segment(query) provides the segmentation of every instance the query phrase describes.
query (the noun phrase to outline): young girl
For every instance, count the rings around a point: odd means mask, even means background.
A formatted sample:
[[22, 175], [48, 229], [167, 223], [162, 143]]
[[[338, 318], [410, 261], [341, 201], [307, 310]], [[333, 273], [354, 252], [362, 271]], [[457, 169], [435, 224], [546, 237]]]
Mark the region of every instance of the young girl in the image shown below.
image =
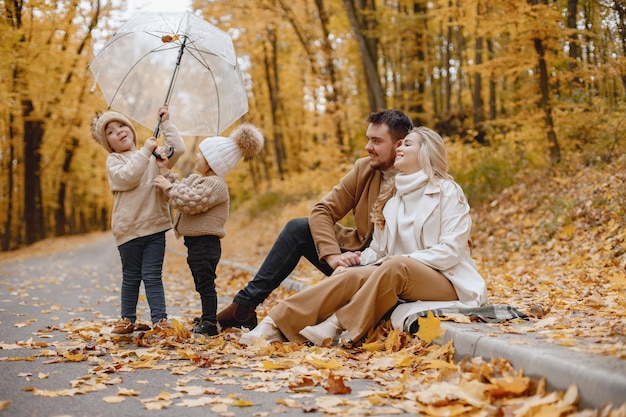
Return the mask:
[[[162, 281], [162, 269], [165, 250], [165, 232], [172, 227], [171, 218], [167, 201], [155, 187], [153, 183], [159, 172], [152, 153], [157, 147], [156, 137], [148, 138], [141, 149], [137, 148], [137, 133], [131, 122], [122, 114], [110, 110], [98, 115], [92, 122], [92, 135], [109, 154], [106, 161], [106, 165], [111, 192], [114, 196], [111, 224], [113, 234], [120, 254], [122, 265], [121, 309], [121, 321], [115, 324], [112, 333], [127, 334], [137, 330], [149, 330], [146, 324], [136, 324], [136, 312], [141, 282], [143, 281], [147, 300], [149, 305], [152, 325], [167, 326], [167, 317], [164, 292]], [[168, 109], [166, 105], [159, 109], [166, 146], [173, 147], [174, 152], [168, 162], [168, 166], [172, 167], [185, 151], [185, 145], [175, 126], [170, 122]]]
[[187, 261], [194, 279], [195, 287], [201, 298], [202, 315], [194, 320], [195, 326], [192, 332], [213, 336], [219, 333], [217, 322], [217, 295], [215, 286], [216, 268], [221, 256], [221, 246], [220, 239], [225, 236], [225, 225], [229, 212], [229, 192], [223, 176], [233, 168], [241, 157], [247, 160], [257, 155], [263, 149], [264, 139], [260, 131], [251, 124], [243, 124], [233, 131], [229, 137], [214, 137], [204, 139], [199, 146], [200, 150], [197, 154], [195, 168], [200, 174], [193, 174], [180, 181], [176, 181], [176, 176], [169, 171], [163, 161], [158, 162], [162, 174], [155, 179], [154, 184], [163, 190], [173, 207], [178, 210], [175, 221], [175, 231], [177, 238], [184, 235], [184, 243], [188, 250]]
[[381, 192], [372, 209], [372, 221], [376, 225], [371, 245], [360, 254], [360, 266], [337, 268], [332, 277], [289, 297], [277, 305], [255, 329], [241, 336], [240, 343], [250, 345], [259, 337], [271, 341], [308, 341], [321, 346], [328, 341], [358, 341], [391, 309], [401, 300], [418, 303], [426, 301], [450, 301], [452, 307], [478, 307], [486, 301], [486, 286], [470, 255], [469, 240], [472, 222], [469, 205], [461, 188], [448, 172], [447, 154], [443, 139], [435, 132], [425, 127], [419, 127], [412, 130], [397, 149], [394, 165], [400, 172], [394, 179], [394, 187]]

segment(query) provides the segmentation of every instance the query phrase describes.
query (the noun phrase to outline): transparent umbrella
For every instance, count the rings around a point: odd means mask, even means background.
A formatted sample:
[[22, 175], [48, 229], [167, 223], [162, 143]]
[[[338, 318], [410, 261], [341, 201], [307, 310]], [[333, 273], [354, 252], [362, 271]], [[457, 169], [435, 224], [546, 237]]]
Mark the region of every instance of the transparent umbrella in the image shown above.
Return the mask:
[[171, 116], [181, 135], [208, 136], [219, 135], [248, 111], [247, 94], [231, 38], [228, 34], [190, 12], [178, 13], [148, 13], [135, 15], [119, 28], [88, 65], [110, 108], [122, 113], [144, 126], [152, 128], [156, 125], [154, 136], [158, 137], [160, 122], [155, 115], [156, 109], [163, 104], [168, 104]]

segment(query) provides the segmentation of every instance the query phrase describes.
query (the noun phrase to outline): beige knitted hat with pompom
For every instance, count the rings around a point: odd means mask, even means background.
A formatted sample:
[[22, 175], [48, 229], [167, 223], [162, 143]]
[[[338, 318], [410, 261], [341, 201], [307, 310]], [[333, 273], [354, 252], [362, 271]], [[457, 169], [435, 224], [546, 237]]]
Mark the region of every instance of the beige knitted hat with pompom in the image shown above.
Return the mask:
[[264, 144], [264, 137], [258, 128], [251, 124], [243, 124], [238, 127], [227, 137], [217, 136], [204, 139], [199, 146], [201, 152], [207, 161], [211, 169], [218, 175], [222, 177], [226, 175], [237, 163], [243, 157], [245, 161], [252, 158], [262, 151]]

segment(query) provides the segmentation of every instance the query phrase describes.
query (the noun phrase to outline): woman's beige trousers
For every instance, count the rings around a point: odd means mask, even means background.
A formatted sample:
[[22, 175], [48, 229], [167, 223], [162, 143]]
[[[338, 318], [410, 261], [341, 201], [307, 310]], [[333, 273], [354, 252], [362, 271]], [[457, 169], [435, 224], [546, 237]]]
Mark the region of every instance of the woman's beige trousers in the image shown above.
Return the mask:
[[387, 312], [395, 306], [400, 299], [407, 301], [445, 301], [458, 299], [453, 286], [447, 278], [439, 272], [417, 261], [405, 256], [391, 256], [379, 265], [362, 266], [352, 267], [335, 273], [328, 278], [291, 296], [278, 304], [269, 314], [288, 340], [301, 342], [306, 341], [298, 332], [306, 326], [319, 324], [335, 312], [342, 327], [349, 331], [351, 340], [357, 341], [379, 322]]

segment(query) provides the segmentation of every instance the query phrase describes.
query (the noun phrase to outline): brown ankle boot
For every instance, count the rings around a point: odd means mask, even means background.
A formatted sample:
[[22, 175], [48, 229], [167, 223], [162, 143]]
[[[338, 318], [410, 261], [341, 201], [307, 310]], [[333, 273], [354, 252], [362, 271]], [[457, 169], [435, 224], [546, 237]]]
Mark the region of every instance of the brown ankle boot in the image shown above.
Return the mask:
[[257, 326], [256, 306], [246, 306], [233, 302], [228, 306], [217, 314], [217, 319], [222, 329], [236, 327], [240, 328], [245, 327], [249, 329], [252, 329]]

